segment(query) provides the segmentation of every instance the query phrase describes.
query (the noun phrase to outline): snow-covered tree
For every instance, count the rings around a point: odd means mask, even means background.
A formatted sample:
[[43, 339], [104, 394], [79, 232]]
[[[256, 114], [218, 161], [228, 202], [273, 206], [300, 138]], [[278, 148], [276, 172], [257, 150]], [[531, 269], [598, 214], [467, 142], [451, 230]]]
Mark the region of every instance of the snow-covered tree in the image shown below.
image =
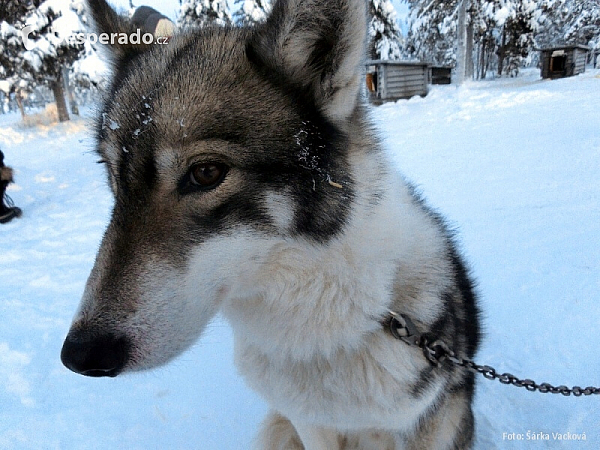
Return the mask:
[[185, 28], [190, 27], [201, 27], [212, 24], [223, 25], [231, 24], [232, 22], [228, 7], [227, 0], [180, 0], [180, 9], [177, 22], [178, 26]]
[[571, 44], [579, 44], [588, 45], [600, 35], [600, 1], [596, 0], [538, 0], [538, 9], [535, 14], [535, 38], [537, 46], [544, 47]]
[[[107, 81], [107, 74], [109, 69], [108, 64], [99, 54], [98, 43], [93, 43], [86, 38], [81, 55], [72, 65], [70, 70], [65, 71], [65, 78], [68, 98], [71, 105], [71, 111], [76, 114], [77, 103], [85, 103], [89, 101], [93, 101], [97, 99], [101, 85]], [[80, 20], [88, 33], [96, 32], [94, 25], [89, 19], [85, 11], [81, 10], [77, 10]]]
[[537, 47], [545, 47], [556, 46], [565, 44], [565, 35], [569, 20], [569, 5], [572, 0], [538, 0], [538, 7], [535, 17], [535, 39]]
[[38, 7], [29, 10], [25, 20], [25, 25], [29, 27], [28, 48], [23, 54], [23, 61], [22, 70], [32, 77], [37, 83], [46, 84], [51, 88], [54, 94], [60, 121], [69, 120], [64, 94], [64, 71], [70, 69], [71, 65], [80, 57], [84, 48], [84, 43], [74, 38], [80, 33], [84, 32], [85, 28], [81, 20], [85, 6], [83, 0], [47, 0], [40, 3]]
[[568, 16], [568, 25], [565, 32], [565, 40], [569, 43], [589, 45], [594, 46], [600, 39], [600, 0], [580, 0], [576, 1], [572, 0], [567, 3], [566, 8]]
[[495, 4], [491, 1], [473, 1], [471, 5], [471, 18], [473, 23], [474, 45], [474, 51], [473, 60], [476, 68], [475, 73], [477, 79], [484, 79], [488, 71], [496, 67], [497, 61], [497, 45], [499, 34], [498, 24], [497, 19], [494, 13]]
[[16, 21], [23, 18], [26, 14], [33, 6], [37, 7], [41, 1], [35, 2], [29, 2], [18, 0], [0, 0], [0, 22], [12, 23], [16, 23]]
[[235, 5], [240, 5], [232, 17], [237, 25], [250, 25], [264, 21], [269, 13], [272, 6], [270, 0], [235, 0]]
[[[88, 22], [83, 0], [31, 0], [27, 1], [15, 0], [0, 0], [0, 90], [4, 92], [5, 100], [15, 100], [23, 116], [25, 115], [24, 105], [33, 101], [37, 103], [46, 98], [45, 91], [47, 87], [54, 88], [56, 102], [61, 107], [62, 120], [66, 118], [64, 95], [66, 93], [73, 113], [77, 113], [77, 99], [89, 98], [90, 87], [96, 87], [107, 67], [98, 57], [91, 43], [82, 35], [78, 38], [76, 33], [85, 31]], [[23, 39], [22, 30], [25, 26], [29, 26], [28, 49]], [[84, 60], [73, 60], [82, 52]], [[66, 90], [60, 95], [64, 83]]]
[[22, 63], [22, 53], [23, 48], [20, 30], [15, 26], [16, 22], [8, 15], [3, 16], [11, 22], [3, 20], [0, 23], [0, 79], [2, 82], [0, 89], [8, 95], [13, 91], [13, 87], [18, 79], [19, 70]]
[[409, 29], [406, 46], [409, 53], [415, 58], [438, 65], [454, 65], [456, 60], [455, 48], [456, 44], [457, 12], [458, 0], [408, 0], [410, 8], [409, 17]]
[[369, 32], [371, 39], [369, 54], [372, 59], [394, 60], [399, 59], [403, 56], [402, 45], [402, 35], [396, 19], [396, 12], [391, 0], [370, 0], [370, 10], [371, 20], [369, 26]]
[[498, 37], [498, 60], [497, 69], [498, 75], [506, 74], [515, 75], [527, 57], [531, 55], [535, 48], [534, 39], [534, 33], [536, 26], [536, 19], [539, 8], [538, 0], [496, 0], [491, 12], [494, 16], [496, 26], [500, 31]]
[[27, 95], [33, 91], [36, 83], [33, 77], [24, 70], [24, 48], [21, 30], [25, 25], [28, 14], [40, 5], [41, 1], [30, 1], [8, 0], [2, 2], [0, 9], [0, 89], [8, 102], [13, 96], [24, 119], [25, 115], [24, 102]]

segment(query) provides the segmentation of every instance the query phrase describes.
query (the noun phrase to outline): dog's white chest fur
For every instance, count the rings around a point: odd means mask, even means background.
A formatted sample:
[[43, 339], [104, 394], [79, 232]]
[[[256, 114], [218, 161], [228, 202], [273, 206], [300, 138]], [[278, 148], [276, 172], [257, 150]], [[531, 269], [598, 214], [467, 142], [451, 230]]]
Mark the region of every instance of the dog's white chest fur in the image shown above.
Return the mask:
[[265, 354], [261, 349], [246, 342], [242, 339], [236, 339], [236, 363], [252, 389], [261, 394], [272, 407], [294, 421], [313, 423], [341, 431], [355, 431], [363, 429], [392, 429], [400, 431], [407, 431], [413, 428], [417, 419], [424, 412], [419, 406], [425, 408], [438, 392], [433, 390], [429, 391], [427, 400], [416, 405], [411, 399], [407, 388], [415, 382], [423, 366], [414, 363], [406, 348], [391, 345], [384, 339], [374, 337], [365, 341], [365, 349], [349, 351], [341, 350], [328, 359], [318, 358], [302, 361]]

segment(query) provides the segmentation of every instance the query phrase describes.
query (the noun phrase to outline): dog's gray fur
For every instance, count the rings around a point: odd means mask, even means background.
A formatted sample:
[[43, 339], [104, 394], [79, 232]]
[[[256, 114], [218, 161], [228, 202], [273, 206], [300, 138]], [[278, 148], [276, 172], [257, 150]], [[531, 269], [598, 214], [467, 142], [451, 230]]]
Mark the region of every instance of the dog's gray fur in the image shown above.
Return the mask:
[[[71, 370], [98, 377], [155, 367], [171, 360], [194, 343], [218, 310], [229, 320], [235, 334], [237, 366], [247, 381], [273, 408], [256, 442], [259, 449], [465, 449], [471, 446], [473, 431], [472, 399], [474, 387], [473, 374], [446, 363], [438, 369], [427, 362], [420, 350], [395, 339], [381, 326], [391, 310], [409, 315], [419, 329], [447, 342], [459, 357], [473, 357], [479, 337], [478, 314], [470, 280], [445, 226], [392, 168], [370, 124], [360, 92], [367, 23], [365, 0], [278, 0], [267, 22], [254, 28], [210, 28], [180, 33], [165, 46], [113, 45], [114, 76], [98, 117], [98, 152], [106, 166], [115, 201], [113, 214], [61, 356]], [[100, 32], [130, 32], [132, 27], [102, 0], [89, 0], [91, 12]], [[211, 183], [198, 186], [204, 174]]]

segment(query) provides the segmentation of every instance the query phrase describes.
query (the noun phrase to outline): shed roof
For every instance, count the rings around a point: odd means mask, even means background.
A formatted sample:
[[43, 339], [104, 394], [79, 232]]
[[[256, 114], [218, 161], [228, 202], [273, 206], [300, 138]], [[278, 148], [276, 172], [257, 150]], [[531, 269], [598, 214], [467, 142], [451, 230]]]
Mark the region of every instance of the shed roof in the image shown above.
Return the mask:
[[588, 51], [590, 50], [590, 47], [583, 45], [566, 45], [562, 46], [550, 47], [545, 48], [537, 49], [536, 50], [544, 52], [545, 51], [567, 50], [576, 49], [580, 49]]
[[367, 65], [389, 65], [410, 66], [430, 66], [431, 64], [425, 62], [417, 61], [390, 60], [383, 60], [366, 60], [365, 63]]

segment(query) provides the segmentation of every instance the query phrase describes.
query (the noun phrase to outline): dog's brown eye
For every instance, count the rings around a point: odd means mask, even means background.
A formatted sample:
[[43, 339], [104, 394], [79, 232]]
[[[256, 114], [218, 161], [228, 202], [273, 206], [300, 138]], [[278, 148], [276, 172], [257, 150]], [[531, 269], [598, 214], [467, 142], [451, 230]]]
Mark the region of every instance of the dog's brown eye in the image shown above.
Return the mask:
[[192, 167], [190, 173], [190, 182], [196, 186], [205, 189], [210, 189], [214, 188], [222, 182], [227, 171], [227, 166], [219, 163], [204, 163], [202, 164], [198, 164]]

